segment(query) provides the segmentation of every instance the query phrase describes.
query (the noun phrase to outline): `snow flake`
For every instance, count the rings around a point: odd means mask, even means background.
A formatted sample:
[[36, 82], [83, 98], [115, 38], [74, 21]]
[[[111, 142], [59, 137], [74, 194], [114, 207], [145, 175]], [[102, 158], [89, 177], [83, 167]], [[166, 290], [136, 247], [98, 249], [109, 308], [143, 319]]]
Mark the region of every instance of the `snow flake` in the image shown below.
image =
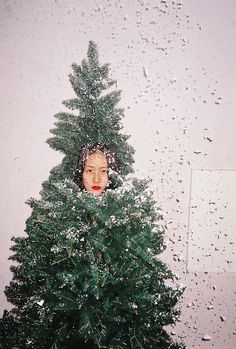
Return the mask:
[[128, 303], [130, 304], [131, 308], [136, 309], [138, 308], [137, 304], [133, 302]]
[[207, 341], [211, 340], [212, 338], [210, 335], [206, 334], [202, 337], [202, 340]]
[[226, 319], [227, 318], [223, 315], [220, 316], [221, 321], [225, 321]]
[[61, 250], [58, 246], [54, 246], [52, 247], [51, 248], [51, 252], [55, 253], [59, 253]]

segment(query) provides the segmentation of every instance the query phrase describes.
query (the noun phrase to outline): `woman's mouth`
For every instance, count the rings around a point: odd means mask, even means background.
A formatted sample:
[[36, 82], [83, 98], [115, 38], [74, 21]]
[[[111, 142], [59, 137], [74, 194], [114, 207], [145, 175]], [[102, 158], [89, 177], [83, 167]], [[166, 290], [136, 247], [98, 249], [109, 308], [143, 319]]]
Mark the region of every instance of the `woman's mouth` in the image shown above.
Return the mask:
[[92, 189], [95, 190], [100, 190], [102, 188], [99, 186], [93, 186]]

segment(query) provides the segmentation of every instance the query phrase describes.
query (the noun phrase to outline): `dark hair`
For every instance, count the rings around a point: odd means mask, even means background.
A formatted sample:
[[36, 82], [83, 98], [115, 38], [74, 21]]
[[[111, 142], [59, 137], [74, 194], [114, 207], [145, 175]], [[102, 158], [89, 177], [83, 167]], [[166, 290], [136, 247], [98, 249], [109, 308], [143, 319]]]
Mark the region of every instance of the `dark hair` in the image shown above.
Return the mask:
[[[85, 188], [83, 184], [83, 174], [85, 165], [89, 155], [97, 151], [98, 150], [102, 152], [106, 157], [108, 162], [108, 169], [112, 169], [113, 171], [118, 172], [119, 168], [117, 159], [114, 150], [110, 149], [109, 149], [107, 145], [99, 141], [93, 144], [88, 143], [83, 145], [80, 150], [79, 153], [77, 165], [75, 172], [74, 179], [73, 179], [75, 183], [79, 186], [81, 190]], [[112, 178], [108, 170], [108, 174], [109, 186], [106, 188], [112, 189], [115, 187], [115, 183], [113, 183]]]

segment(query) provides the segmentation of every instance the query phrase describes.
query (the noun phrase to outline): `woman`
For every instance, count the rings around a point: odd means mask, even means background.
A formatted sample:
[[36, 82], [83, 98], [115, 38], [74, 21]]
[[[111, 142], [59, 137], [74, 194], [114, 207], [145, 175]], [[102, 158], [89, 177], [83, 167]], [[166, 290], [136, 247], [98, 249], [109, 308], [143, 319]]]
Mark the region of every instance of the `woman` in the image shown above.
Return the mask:
[[114, 151], [110, 150], [103, 142], [97, 142], [93, 144], [87, 144], [83, 145], [80, 151], [79, 156], [78, 162], [75, 174], [74, 181], [82, 190], [84, 189], [92, 193], [96, 196], [102, 195], [107, 188], [114, 189], [115, 185], [114, 180], [112, 180], [111, 173], [113, 171], [118, 172], [118, 163]]

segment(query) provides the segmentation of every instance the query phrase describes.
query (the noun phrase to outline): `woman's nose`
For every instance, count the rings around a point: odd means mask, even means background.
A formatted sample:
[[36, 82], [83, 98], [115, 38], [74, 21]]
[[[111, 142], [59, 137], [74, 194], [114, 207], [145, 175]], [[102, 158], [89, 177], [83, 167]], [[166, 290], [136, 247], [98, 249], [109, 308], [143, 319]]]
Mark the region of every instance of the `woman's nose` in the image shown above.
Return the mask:
[[97, 174], [95, 171], [94, 175], [93, 180], [96, 184], [97, 183], [100, 181], [100, 177], [98, 172]]

